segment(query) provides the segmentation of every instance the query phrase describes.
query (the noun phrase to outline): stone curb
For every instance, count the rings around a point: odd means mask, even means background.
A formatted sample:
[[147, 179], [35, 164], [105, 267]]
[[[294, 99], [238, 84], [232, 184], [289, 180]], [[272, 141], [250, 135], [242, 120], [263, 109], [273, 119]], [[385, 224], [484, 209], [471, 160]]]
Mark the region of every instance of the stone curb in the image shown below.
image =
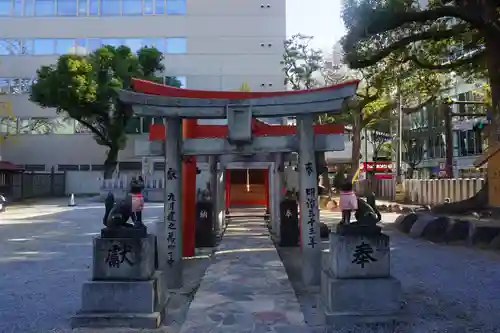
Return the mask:
[[413, 212], [406, 214], [400, 215], [395, 222], [397, 229], [413, 238], [421, 238], [438, 243], [444, 243], [463, 242], [469, 246], [478, 246], [496, 250], [500, 249], [500, 226], [490, 225], [480, 225], [469, 220], [452, 218], [445, 216], [436, 215], [430, 212]]

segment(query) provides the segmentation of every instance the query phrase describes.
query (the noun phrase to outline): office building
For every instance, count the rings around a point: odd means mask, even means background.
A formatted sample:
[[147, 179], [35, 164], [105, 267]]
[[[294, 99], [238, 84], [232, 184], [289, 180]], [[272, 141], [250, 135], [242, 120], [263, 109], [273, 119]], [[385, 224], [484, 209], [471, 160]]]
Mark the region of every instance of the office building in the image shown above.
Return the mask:
[[[0, 87], [1, 117], [9, 116], [6, 111], [9, 107], [16, 118], [15, 122], [4, 122], [0, 129], [0, 133], [11, 133], [2, 145], [0, 154], [2, 159], [26, 166], [26, 170], [47, 171], [54, 167], [56, 171], [75, 170], [102, 170], [107, 147], [99, 146], [86, 128], [72, 120], [66, 120], [53, 109], [43, 109], [28, 101], [30, 86], [40, 66], [55, 63], [59, 55], [71, 52], [77, 53], [90, 52], [103, 45], [127, 45], [134, 51], [145, 45], [153, 45], [165, 53], [165, 75], [177, 77], [185, 87], [192, 89], [223, 90], [237, 90], [245, 82], [252, 91], [284, 90], [282, 67], [283, 42], [286, 37], [286, 0], [268, 0], [264, 2], [249, 0], [232, 1], [226, 0], [10, 0], [0, 2]], [[130, 125], [127, 146], [119, 154], [120, 170], [136, 168], [141, 159], [134, 153], [137, 143], [146, 141], [149, 125], [155, 119], [136, 119]], [[50, 126], [32, 126], [41, 120], [50, 120]]]

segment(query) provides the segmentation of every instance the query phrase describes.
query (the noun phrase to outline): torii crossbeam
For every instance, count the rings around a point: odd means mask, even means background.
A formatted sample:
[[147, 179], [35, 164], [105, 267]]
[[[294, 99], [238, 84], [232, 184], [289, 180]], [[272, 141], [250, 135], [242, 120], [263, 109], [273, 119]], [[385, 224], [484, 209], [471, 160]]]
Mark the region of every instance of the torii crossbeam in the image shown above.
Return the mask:
[[[318, 285], [320, 274], [320, 247], [318, 243], [319, 236], [316, 173], [314, 155], [315, 150], [344, 150], [343, 130], [339, 126], [331, 127], [332, 132], [322, 133], [322, 127], [313, 129], [313, 118], [315, 113], [339, 112], [345, 100], [354, 95], [359, 81], [350, 81], [342, 84], [317, 89], [300, 91], [256, 92], [226, 92], [182, 89], [134, 79], [133, 86], [136, 92], [122, 90], [118, 92], [121, 101], [132, 105], [136, 115], [143, 116], [162, 117], [166, 119], [166, 134], [164, 142], [165, 168], [165, 220], [158, 241], [159, 247], [167, 252], [161, 253], [160, 266], [171, 279], [180, 279], [182, 253], [177, 240], [181, 238], [185, 241], [180, 228], [181, 215], [184, 215], [183, 232], [194, 236], [194, 202], [184, 205], [181, 213], [180, 206], [181, 201], [194, 199], [195, 188], [195, 162], [191, 165], [192, 170], [186, 165], [181, 169], [182, 155], [252, 154], [262, 152], [282, 152], [299, 151], [299, 158], [301, 211], [308, 214], [301, 214], [302, 248], [304, 259], [303, 279], [306, 284]], [[193, 132], [197, 130], [196, 119], [225, 119], [229, 122], [225, 129], [218, 128], [219, 134], [201, 138]], [[272, 125], [263, 129], [253, 118], [272, 118], [296, 115], [298, 127], [276, 128], [277, 134], [271, 133]], [[189, 125], [185, 122], [181, 131], [181, 119], [189, 119]], [[188, 179], [181, 184], [181, 178]], [[179, 138], [184, 133], [184, 140]]]

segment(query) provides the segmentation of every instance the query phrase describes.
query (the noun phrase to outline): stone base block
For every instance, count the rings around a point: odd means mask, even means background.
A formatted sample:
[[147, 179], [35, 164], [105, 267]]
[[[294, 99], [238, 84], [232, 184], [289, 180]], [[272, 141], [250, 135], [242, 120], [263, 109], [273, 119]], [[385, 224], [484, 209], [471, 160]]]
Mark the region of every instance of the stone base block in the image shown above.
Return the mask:
[[93, 265], [92, 276], [93, 280], [130, 281], [146, 281], [151, 279], [155, 271], [155, 235], [148, 235], [144, 238], [94, 238], [93, 251]]
[[121, 327], [144, 328], [157, 328], [161, 320], [164, 309], [167, 302], [167, 293], [162, 276], [161, 272], [157, 272], [151, 281], [89, 281], [84, 284], [82, 290], [82, 309], [72, 319], [72, 327]]
[[129, 328], [137, 328], [154, 329], [159, 328], [161, 324], [162, 316], [160, 312], [156, 312], [151, 314], [133, 313], [78, 313], [71, 318], [71, 324], [72, 328], [82, 328], [86, 327], [97, 328], [124, 327]]
[[340, 235], [333, 232], [330, 236], [330, 262], [329, 269], [333, 277], [341, 279], [344, 278], [348, 279], [357, 278], [386, 278], [390, 276], [390, 257], [389, 236], [384, 234], [362, 235]]
[[401, 285], [399, 281], [392, 277], [388, 278], [366, 279], [339, 279], [333, 278], [328, 272], [322, 271], [321, 300], [326, 320], [329, 325], [342, 326], [346, 326], [360, 324], [379, 324], [390, 323], [397, 319], [401, 308]]

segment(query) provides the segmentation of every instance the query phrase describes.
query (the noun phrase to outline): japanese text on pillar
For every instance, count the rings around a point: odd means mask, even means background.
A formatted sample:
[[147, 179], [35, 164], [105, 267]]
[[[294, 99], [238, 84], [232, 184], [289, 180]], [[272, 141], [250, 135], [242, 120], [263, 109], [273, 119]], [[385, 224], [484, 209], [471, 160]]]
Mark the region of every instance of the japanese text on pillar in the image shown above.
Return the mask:
[[316, 246], [315, 232], [316, 224], [316, 204], [317, 206], [316, 197], [316, 188], [307, 188], [305, 192], [306, 192], [306, 197], [307, 213], [308, 235], [308, 244], [306, 244], [312, 248]]
[[[170, 192], [167, 196], [167, 210], [166, 215], [167, 229], [167, 247], [168, 251], [167, 253], [168, 257], [167, 261], [170, 266], [175, 262], [174, 256], [174, 252], [177, 247], [177, 241], [176, 237], [177, 223], [176, 201], [177, 199], [174, 194]], [[173, 180], [177, 179], [177, 175], [176, 171], [169, 167], [167, 174], [167, 180]]]

